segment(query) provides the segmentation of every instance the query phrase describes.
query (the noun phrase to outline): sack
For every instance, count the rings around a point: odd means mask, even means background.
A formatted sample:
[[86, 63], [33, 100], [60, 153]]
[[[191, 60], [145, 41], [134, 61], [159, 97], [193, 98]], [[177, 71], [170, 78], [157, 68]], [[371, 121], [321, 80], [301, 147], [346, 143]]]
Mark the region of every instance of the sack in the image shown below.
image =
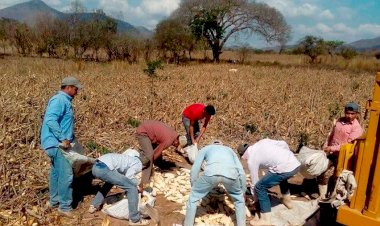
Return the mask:
[[194, 162], [197, 156], [198, 152], [198, 150], [197, 145], [193, 145], [189, 146], [185, 148], [184, 147], [184, 152], [187, 153], [189, 160], [191, 163], [195, 163]]
[[301, 164], [300, 168], [300, 172], [304, 177], [308, 179], [312, 179], [320, 175], [327, 170], [328, 165], [329, 161], [324, 151], [311, 149], [305, 146], [303, 146], [297, 156], [297, 158]]
[[[111, 205], [103, 208], [102, 212], [110, 216], [118, 219], [127, 220], [129, 219], [129, 210], [128, 199], [123, 199]], [[146, 205], [150, 205], [152, 208], [155, 204], [156, 198], [152, 196], [152, 194], [148, 192], [144, 191], [143, 194], [143, 198], [139, 198], [139, 206], [138, 208], [140, 212]]]
[[69, 162], [73, 169], [73, 171], [74, 177], [78, 177], [83, 175], [91, 171], [92, 169], [93, 164], [95, 163], [95, 159], [87, 156], [83, 155], [84, 151], [82, 146], [79, 142], [75, 141], [74, 142], [76, 143], [71, 143], [72, 147], [68, 150], [61, 150], [63, 155]]

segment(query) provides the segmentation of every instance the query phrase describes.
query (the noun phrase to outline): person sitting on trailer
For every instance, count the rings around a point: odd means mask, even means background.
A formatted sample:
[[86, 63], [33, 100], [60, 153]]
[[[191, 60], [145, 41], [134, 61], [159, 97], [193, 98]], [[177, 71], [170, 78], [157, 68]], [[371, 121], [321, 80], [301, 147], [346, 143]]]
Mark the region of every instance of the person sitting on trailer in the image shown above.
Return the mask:
[[349, 143], [360, 137], [363, 133], [363, 130], [358, 120], [360, 106], [358, 104], [353, 102], [348, 102], [344, 107], [344, 111], [345, 115], [334, 122], [334, 124], [323, 146], [323, 149], [327, 155], [329, 160], [329, 164], [327, 170], [319, 176], [317, 178], [319, 191], [321, 201], [326, 200], [328, 193], [328, 186], [330, 179], [334, 174], [338, 159], [339, 151], [342, 145]]

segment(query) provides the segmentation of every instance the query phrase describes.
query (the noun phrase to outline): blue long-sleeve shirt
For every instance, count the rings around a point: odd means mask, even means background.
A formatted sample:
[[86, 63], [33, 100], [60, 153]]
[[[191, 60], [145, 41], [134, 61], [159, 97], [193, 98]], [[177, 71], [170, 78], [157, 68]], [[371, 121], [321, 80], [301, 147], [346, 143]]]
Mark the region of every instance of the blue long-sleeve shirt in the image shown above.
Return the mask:
[[190, 175], [192, 184], [198, 177], [203, 161], [205, 161], [204, 172], [204, 176], [223, 176], [231, 179], [235, 179], [239, 178], [241, 180], [243, 187], [244, 192], [246, 188], [246, 179], [244, 170], [242, 165], [239, 159], [234, 151], [230, 148], [226, 146], [222, 145], [213, 144], [206, 146], [200, 150], [193, 165], [191, 169]]
[[44, 117], [41, 129], [41, 145], [43, 149], [47, 149], [53, 147], [58, 147], [61, 142], [68, 139], [71, 143], [74, 139], [74, 114], [72, 106], [72, 97], [62, 91], [60, 91], [50, 99], [47, 106]]

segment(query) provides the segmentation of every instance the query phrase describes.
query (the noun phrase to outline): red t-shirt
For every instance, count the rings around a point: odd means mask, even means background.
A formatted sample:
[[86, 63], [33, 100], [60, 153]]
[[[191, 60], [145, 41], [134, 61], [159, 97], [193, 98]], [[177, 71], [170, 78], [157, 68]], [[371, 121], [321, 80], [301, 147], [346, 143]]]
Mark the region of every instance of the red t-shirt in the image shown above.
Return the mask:
[[205, 105], [199, 103], [195, 103], [195, 104], [190, 105], [184, 109], [183, 113], [183, 117], [184, 116], [192, 121], [196, 121], [200, 120], [204, 118], [206, 114], [205, 113]]

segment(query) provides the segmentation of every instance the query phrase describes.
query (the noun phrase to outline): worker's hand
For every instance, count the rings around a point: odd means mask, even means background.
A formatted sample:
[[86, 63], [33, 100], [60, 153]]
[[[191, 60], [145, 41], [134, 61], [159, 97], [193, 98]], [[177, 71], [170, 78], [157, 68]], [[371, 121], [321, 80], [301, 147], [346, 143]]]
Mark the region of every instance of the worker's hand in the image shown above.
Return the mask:
[[70, 147], [71, 149], [71, 145], [69, 140], [64, 140], [60, 145], [61, 148], [65, 150], [69, 149]]
[[332, 151], [330, 146], [327, 146], [323, 148], [323, 149], [326, 154], [330, 154]]

